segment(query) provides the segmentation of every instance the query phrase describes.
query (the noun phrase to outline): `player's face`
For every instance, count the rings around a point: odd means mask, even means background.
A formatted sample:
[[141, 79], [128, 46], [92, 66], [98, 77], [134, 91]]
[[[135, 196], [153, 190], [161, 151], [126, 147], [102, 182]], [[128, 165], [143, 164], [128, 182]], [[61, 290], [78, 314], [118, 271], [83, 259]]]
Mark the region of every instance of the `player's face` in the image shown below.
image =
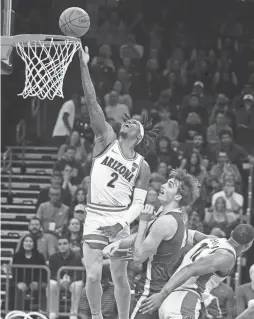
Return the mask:
[[[167, 183], [163, 184], [161, 187], [161, 189], [158, 198], [160, 200], [161, 204], [169, 204], [173, 201], [176, 200], [176, 196], [179, 197], [177, 194], [179, 186], [180, 186], [180, 182], [174, 178], [170, 178]], [[178, 198], [178, 199], [179, 200], [181, 198]]]
[[138, 138], [140, 135], [140, 129], [139, 124], [136, 120], [132, 119], [129, 120], [128, 120], [123, 124], [122, 124], [120, 132], [120, 136], [125, 137], [129, 137]]

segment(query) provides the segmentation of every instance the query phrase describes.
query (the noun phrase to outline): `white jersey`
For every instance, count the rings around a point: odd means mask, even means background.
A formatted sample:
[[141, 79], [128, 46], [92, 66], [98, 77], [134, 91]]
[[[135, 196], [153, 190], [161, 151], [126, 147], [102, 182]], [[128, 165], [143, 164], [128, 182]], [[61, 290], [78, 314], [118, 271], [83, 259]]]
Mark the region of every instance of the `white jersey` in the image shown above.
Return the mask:
[[[234, 248], [228, 243], [226, 239], [222, 238], [209, 238], [202, 241], [193, 247], [185, 256], [181, 264], [176, 272], [182, 268], [194, 262], [199, 259], [208, 255], [212, 254], [219, 249], [229, 250], [234, 256], [236, 259], [236, 253]], [[220, 282], [224, 281], [226, 277], [222, 277], [214, 273], [204, 275], [200, 276], [192, 277], [188, 280], [180, 287], [175, 290], [189, 290], [196, 291], [200, 296], [204, 297], [220, 284]]]
[[143, 160], [143, 157], [137, 153], [134, 159], [126, 159], [122, 153], [118, 140], [116, 140], [111, 144], [110, 144], [104, 152], [93, 159], [91, 171], [91, 175], [90, 190], [88, 195], [87, 206], [88, 210], [98, 213], [98, 212], [107, 210], [109, 211], [120, 210], [125, 210], [131, 204], [133, 191], [135, 186], [136, 180], [139, 174], [140, 167]]

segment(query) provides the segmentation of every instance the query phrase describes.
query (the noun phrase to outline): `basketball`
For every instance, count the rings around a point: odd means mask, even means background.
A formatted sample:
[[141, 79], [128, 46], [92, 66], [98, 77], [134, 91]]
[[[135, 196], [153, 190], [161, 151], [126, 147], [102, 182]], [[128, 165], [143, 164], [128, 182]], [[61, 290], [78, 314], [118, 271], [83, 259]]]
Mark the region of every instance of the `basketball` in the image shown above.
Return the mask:
[[90, 25], [90, 18], [86, 11], [80, 8], [76, 7], [72, 7], [67, 9], [63, 12], [62, 13], [59, 20], [59, 26], [62, 31], [66, 36], [79, 37], [80, 37], [86, 34], [89, 29]]

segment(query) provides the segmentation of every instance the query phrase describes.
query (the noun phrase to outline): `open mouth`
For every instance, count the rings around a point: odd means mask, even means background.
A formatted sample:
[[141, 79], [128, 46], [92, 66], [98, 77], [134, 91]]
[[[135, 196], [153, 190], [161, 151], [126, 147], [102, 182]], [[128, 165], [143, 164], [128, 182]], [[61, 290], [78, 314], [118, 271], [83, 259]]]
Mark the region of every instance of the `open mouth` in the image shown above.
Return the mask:
[[160, 194], [164, 194], [164, 189], [162, 187], [160, 190]]

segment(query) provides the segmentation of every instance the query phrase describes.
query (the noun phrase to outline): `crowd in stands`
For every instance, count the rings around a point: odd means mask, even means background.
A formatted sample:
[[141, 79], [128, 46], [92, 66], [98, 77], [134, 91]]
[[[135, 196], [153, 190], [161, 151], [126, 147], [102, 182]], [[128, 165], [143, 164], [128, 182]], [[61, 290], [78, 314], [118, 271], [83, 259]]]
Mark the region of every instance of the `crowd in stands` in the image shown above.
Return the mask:
[[[254, 19], [248, 19], [249, 13], [254, 13], [254, 5], [245, 3], [220, 4], [207, 2], [205, 7], [200, 2], [184, 1], [184, 5], [170, 1], [151, 1], [144, 6], [140, 1], [121, 1], [116, 8], [112, 0], [112, 7], [103, 7], [99, 9], [96, 45], [91, 51], [90, 70], [98, 100], [104, 111], [107, 119], [117, 133], [126, 115], [138, 119], [147, 114], [160, 133], [152, 151], [147, 157], [152, 173], [146, 202], [159, 209], [158, 192], [172, 170], [179, 167], [186, 169], [198, 179], [201, 185], [201, 196], [189, 210], [189, 228], [221, 237], [228, 237], [232, 229], [239, 223], [247, 208], [247, 184], [245, 168], [254, 164], [253, 140], [254, 130]], [[50, 272], [50, 285], [46, 287], [47, 275], [28, 269], [17, 271], [15, 277], [21, 310], [22, 294], [39, 289], [38, 281], [46, 295], [46, 288], [50, 290], [49, 310], [51, 319], [56, 319], [59, 308], [57, 285], [71, 294], [71, 315], [73, 319], [78, 315], [83, 319], [92, 318], [84, 288], [85, 280], [79, 272], [63, 272], [57, 284], [57, 272], [63, 266], [82, 266], [82, 229], [86, 216], [86, 197], [89, 186], [89, 174], [92, 161], [93, 137], [85, 98], [73, 92], [72, 98], [63, 103], [54, 127], [52, 143], [59, 148], [49, 188], [40, 190], [35, 215], [30, 221], [27, 235], [22, 238], [13, 259], [13, 264], [23, 264], [48, 265]], [[202, 319], [234, 318], [254, 303], [254, 265], [250, 269], [251, 282], [237, 288], [236, 293], [225, 283], [214, 289], [204, 305]], [[110, 278], [108, 263], [105, 261], [102, 279], [103, 292], [102, 307], [104, 319], [117, 318], [116, 304], [113, 296], [114, 288]], [[135, 274], [129, 277], [134, 285], [137, 278]], [[133, 222], [133, 231], [138, 223]], [[236, 297], [236, 311], [234, 306]]]

